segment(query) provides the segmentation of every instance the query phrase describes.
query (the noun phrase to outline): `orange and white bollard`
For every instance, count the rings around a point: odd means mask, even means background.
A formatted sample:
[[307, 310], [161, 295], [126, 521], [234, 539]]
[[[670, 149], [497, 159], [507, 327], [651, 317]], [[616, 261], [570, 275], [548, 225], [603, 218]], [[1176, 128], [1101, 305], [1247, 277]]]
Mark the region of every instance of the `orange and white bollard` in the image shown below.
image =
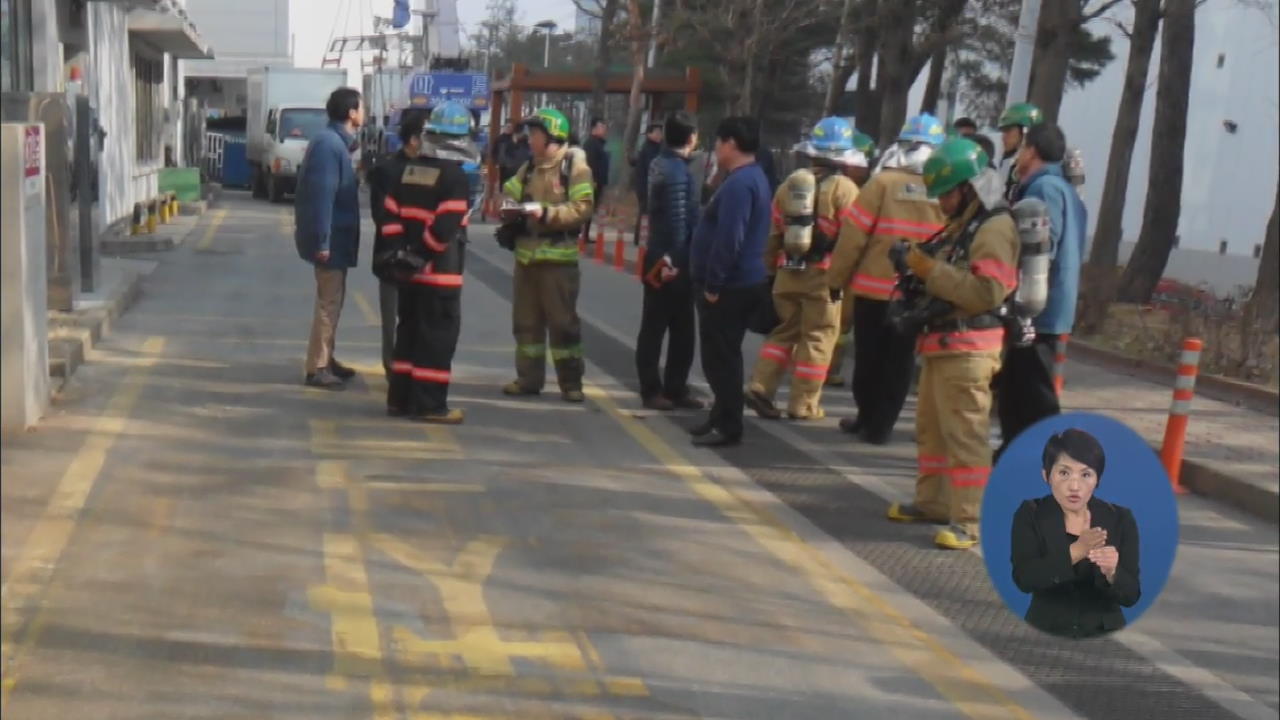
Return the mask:
[[1173, 490], [1176, 494], [1186, 493], [1186, 489], [1180, 484], [1180, 473], [1184, 452], [1185, 438], [1203, 342], [1197, 338], [1188, 338], [1183, 341], [1181, 356], [1177, 370], [1172, 402], [1160, 455], [1162, 463], [1170, 477]]
[[640, 245], [637, 250], [637, 255], [635, 267], [636, 276], [643, 282], [644, 272], [644, 267], [646, 252], [646, 245]]
[[636, 239], [636, 244], [641, 245], [647, 245], [649, 237], [649, 216], [646, 214], [641, 216], [640, 228], [640, 237]]
[[625, 244], [621, 235], [619, 234], [615, 243], [613, 260], [615, 269], [620, 271], [624, 269], [625, 265]]
[[[605, 260], [605, 243], [601, 241], [596, 243], [594, 255], [594, 260], [598, 263], [604, 264]], [[603, 240], [603, 236], [599, 239]]]
[[1070, 334], [1061, 334], [1057, 336], [1055, 344], [1055, 352], [1053, 364], [1053, 381], [1055, 393], [1060, 396], [1064, 385], [1064, 371], [1066, 360], [1066, 352]]

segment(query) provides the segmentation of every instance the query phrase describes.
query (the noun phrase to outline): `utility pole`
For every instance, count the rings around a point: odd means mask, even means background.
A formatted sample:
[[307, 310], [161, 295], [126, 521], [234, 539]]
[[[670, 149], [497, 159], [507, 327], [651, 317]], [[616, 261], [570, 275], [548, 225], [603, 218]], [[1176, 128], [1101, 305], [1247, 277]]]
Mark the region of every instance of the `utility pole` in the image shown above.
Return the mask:
[[[534, 27], [542, 30], [544, 34], [544, 73], [549, 67], [549, 52], [551, 33], [558, 27], [557, 23], [551, 20], [545, 20], [535, 24]], [[545, 108], [547, 104], [547, 95], [544, 91], [541, 95], [540, 105]]]
[[1015, 48], [1006, 96], [1006, 106], [1026, 100], [1029, 90], [1030, 72], [1035, 49], [1039, 15], [1041, 7], [1041, 0], [1022, 0], [1019, 22], [1015, 37]]

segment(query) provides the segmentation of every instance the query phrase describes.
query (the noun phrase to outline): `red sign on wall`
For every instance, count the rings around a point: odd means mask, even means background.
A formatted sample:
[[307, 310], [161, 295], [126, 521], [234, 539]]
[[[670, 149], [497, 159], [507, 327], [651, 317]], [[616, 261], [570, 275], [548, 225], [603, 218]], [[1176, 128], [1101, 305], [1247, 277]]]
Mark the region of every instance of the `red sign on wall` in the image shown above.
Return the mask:
[[41, 170], [41, 126], [30, 126], [25, 129], [24, 148], [24, 178], [31, 178], [39, 175]]

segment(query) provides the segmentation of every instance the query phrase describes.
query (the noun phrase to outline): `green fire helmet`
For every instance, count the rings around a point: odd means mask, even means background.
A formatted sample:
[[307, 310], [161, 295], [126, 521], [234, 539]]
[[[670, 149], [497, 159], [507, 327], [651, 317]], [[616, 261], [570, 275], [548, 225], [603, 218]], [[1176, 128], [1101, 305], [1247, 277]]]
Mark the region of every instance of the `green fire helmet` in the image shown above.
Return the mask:
[[935, 149], [924, 164], [923, 177], [928, 196], [933, 199], [978, 176], [988, 165], [988, 156], [977, 143], [965, 138], [956, 138], [944, 142]]
[[875, 140], [869, 135], [855, 129], [853, 135], [853, 149], [863, 152], [869, 159], [876, 155], [877, 151]]
[[1025, 128], [1041, 124], [1045, 120], [1042, 111], [1034, 104], [1024, 102], [1011, 105], [1005, 109], [998, 120], [997, 127], [1002, 130], [1007, 127], [1016, 126]]
[[554, 142], [567, 142], [570, 130], [570, 124], [568, 118], [561, 112], [553, 108], [541, 108], [523, 122], [526, 126], [542, 128]]

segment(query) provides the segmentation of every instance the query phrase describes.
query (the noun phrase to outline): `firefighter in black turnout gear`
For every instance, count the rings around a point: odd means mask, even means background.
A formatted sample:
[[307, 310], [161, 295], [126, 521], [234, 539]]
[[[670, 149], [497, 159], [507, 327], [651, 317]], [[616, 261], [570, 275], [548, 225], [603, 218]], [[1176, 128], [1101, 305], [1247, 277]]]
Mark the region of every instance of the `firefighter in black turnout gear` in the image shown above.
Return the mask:
[[470, 138], [470, 113], [456, 103], [444, 103], [431, 112], [423, 152], [419, 157], [396, 156], [390, 159], [384, 173], [388, 182], [377, 235], [382, 252], [375, 254], [375, 274], [392, 279], [399, 285], [398, 319], [387, 401], [388, 414], [432, 423], [457, 424], [463, 422], [463, 411], [449, 408], [447, 400], [453, 358], [460, 330], [460, 307], [470, 189], [461, 164], [479, 155]]

